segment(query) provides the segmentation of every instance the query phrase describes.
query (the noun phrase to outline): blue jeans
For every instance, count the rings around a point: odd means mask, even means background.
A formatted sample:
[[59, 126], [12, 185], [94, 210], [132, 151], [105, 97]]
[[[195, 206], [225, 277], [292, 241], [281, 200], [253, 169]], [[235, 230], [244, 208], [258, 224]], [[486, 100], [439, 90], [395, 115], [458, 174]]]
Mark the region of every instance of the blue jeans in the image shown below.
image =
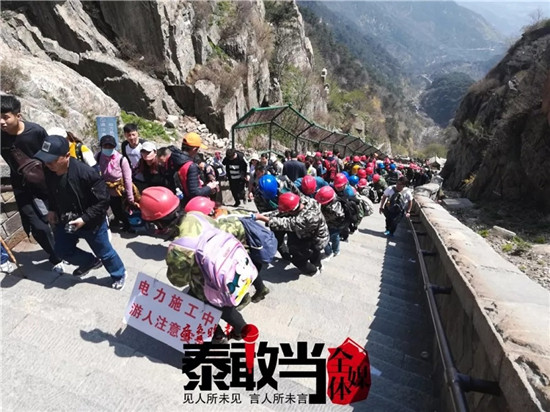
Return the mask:
[[325, 248], [325, 254], [328, 255], [339, 252], [340, 244], [340, 229], [335, 228], [331, 229], [329, 228], [330, 241], [329, 242]]
[[88, 244], [94, 253], [102, 262], [104, 266], [114, 280], [117, 280], [123, 277], [125, 273], [125, 267], [118, 254], [112, 246], [108, 238], [108, 229], [105, 220], [101, 225], [94, 230], [87, 230], [86, 225], [74, 233], [70, 234], [66, 233], [63, 224], [56, 225], [54, 233], [55, 241], [55, 251], [58, 256], [72, 265], [79, 266], [86, 266], [91, 264], [96, 260], [94, 255], [77, 247], [78, 239], [84, 239]]

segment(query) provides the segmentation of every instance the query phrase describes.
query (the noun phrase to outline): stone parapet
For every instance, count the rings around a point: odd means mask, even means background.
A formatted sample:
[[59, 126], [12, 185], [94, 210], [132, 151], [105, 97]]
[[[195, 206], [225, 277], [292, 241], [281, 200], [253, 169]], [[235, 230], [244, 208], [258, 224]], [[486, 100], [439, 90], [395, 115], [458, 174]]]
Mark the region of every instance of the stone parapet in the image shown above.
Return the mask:
[[[417, 195], [415, 206], [427, 235], [420, 238], [422, 249], [438, 252], [436, 256], [425, 258], [431, 282], [443, 286], [452, 286], [451, 295], [440, 295], [436, 298], [453, 356], [460, 372], [478, 378], [497, 381], [502, 392], [500, 397], [477, 393], [467, 393], [467, 400], [472, 411], [533, 411], [550, 410], [550, 292], [530, 279], [517, 268], [499, 255], [477, 234], [453, 217], [440, 205], [425, 196]], [[447, 405], [448, 391], [442, 390], [442, 403]]]

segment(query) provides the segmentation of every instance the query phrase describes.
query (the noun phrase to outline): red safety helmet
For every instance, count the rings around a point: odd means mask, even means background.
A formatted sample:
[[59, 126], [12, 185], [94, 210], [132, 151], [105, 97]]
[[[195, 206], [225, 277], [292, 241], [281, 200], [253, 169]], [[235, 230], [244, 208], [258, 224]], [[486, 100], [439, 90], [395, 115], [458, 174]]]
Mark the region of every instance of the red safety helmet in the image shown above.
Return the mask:
[[361, 179], [363, 179], [367, 177], [367, 171], [364, 169], [360, 169], [359, 171], [358, 169], [357, 176]]
[[370, 167], [370, 166], [366, 168], [366, 174], [368, 175], [372, 175], [374, 170], [373, 171], [373, 167]]
[[315, 155], [315, 157], [317, 157], [321, 158], [322, 157], [322, 153], [320, 152], [316, 152]]
[[367, 182], [366, 178], [361, 178], [358, 183], [357, 186], [361, 189], [365, 188], [367, 186]]
[[335, 198], [336, 194], [334, 190], [331, 186], [323, 186], [323, 187], [319, 189], [319, 190], [315, 196], [315, 200], [322, 205], [325, 205], [329, 203]]
[[301, 162], [305, 162], [305, 156], [303, 154], [299, 154], [298, 156], [297, 154], [297, 160]]
[[202, 196], [198, 196], [193, 198], [189, 201], [185, 207], [185, 212], [190, 212], [195, 211], [200, 212], [206, 215], [211, 215], [213, 211], [215, 206], [215, 202], [210, 199]]
[[344, 160], [346, 161], [344, 162], [349, 162], [350, 160], [350, 156], [346, 156]]
[[299, 207], [300, 203], [300, 196], [289, 192], [290, 193], [285, 193], [279, 196], [278, 209], [281, 213], [286, 213], [294, 211]]
[[380, 175], [378, 174], [374, 174], [372, 180], [375, 184], [376, 183], [380, 180]]
[[360, 157], [357, 155], [353, 157], [353, 162], [360, 162]]
[[334, 187], [337, 189], [343, 188], [348, 182], [348, 178], [342, 173], [337, 173], [334, 179]]
[[150, 221], [161, 219], [167, 216], [179, 207], [180, 201], [178, 197], [170, 190], [164, 187], [150, 187], [143, 190], [139, 204], [140, 204], [141, 216], [143, 220]]
[[313, 194], [315, 192], [317, 185], [316, 179], [312, 176], [311, 175], [307, 175], [303, 177], [301, 184], [301, 189], [304, 194], [309, 195]]
[[366, 155], [362, 155], [360, 159], [362, 161], [366, 161], [367, 159]]

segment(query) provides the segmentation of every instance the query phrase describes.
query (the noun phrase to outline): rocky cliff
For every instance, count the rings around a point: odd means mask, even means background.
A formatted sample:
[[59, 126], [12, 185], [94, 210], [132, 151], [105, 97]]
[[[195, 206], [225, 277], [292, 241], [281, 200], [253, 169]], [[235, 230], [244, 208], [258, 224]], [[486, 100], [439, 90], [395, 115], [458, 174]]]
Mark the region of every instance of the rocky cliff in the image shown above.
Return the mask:
[[550, 213], [550, 117], [550, 21], [546, 20], [529, 29], [510, 49], [507, 54], [487, 75], [484, 79], [474, 84], [462, 101], [456, 114], [453, 126], [457, 132], [457, 136], [450, 149], [446, 165], [442, 172], [447, 189], [462, 189], [471, 199], [501, 199], [505, 201], [533, 201], [536, 207]]
[[[265, 7], [262, 1], [225, 2], [142, 1], [138, 2], [65, 0], [52, 2], [3, 2], [0, 26], [2, 74], [2, 92], [15, 92], [22, 97], [25, 115], [47, 127], [56, 124], [84, 134], [92, 127], [94, 115], [116, 115], [122, 110], [133, 112], [142, 117], [164, 121], [170, 115], [194, 115], [219, 137], [226, 137], [235, 121], [253, 106], [281, 103], [281, 90], [273, 86], [269, 63], [273, 54], [291, 56], [287, 63], [302, 69], [311, 69], [313, 54], [295, 4], [290, 2], [298, 17], [275, 26], [265, 21]], [[17, 90], [8, 90], [7, 83], [17, 85]], [[10, 74], [13, 82], [3, 81]]]

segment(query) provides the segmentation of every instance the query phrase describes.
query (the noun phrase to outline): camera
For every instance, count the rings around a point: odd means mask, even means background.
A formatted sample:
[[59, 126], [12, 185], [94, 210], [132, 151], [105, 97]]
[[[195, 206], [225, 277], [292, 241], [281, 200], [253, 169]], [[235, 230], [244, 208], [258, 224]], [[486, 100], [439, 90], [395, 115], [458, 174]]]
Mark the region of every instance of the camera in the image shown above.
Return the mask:
[[66, 233], [70, 234], [75, 233], [77, 229], [75, 225], [69, 224], [69, 222], [74, 220], [78, 218], [79, 217], [77, 213], [71, 212], [65, 212], [61, 217], [61, 222], [65, 224], [64, 229]]

